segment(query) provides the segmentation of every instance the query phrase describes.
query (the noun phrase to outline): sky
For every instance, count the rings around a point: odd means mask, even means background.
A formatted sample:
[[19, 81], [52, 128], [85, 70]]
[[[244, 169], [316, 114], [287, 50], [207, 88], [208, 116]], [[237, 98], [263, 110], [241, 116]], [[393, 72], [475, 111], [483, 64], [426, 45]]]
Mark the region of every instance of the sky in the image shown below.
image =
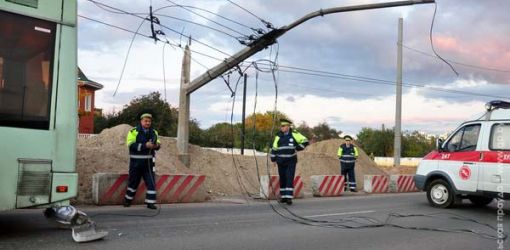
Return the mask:
[[[249, 58], [240, 68], [248, 74], [246, 107], [247, 114], [277, 110], [286, 114], [297, 124], [304, 122], [311, 127], [326, 121], [331, 127], [355, 136], [363, 127], [377, 128], [394, 126], [397, 70], [398, 18], [403, 17], [403, 63], [402, 130], [441, 134], [455, 129], [461, 122], [478, 117], [484, 112], [484, 103], [498, 99], [510, 101], [510, 19], [510, 2], [505, 0], [438, 0], [433, 26], [434, 4], [422, 4], [410, 6], [338, 13], [312, 19], [296, 27], [277, 39], [277, 43]], [[116, 0], [78, 0], [78, 64], [88, 77], [104, 85], [103, 89], [96, 93], [96, 106], [108, 113], [118, 111], [132, 99], [157, 90], [173, 107], [178, 107], [178, 102], [183, 48], [191, 38], [191, 79], [195, 79], [225, 59], [246, 47], [238, 41], [259, 36], [258, 31], [269, 32], [268, 23], [277, 28], [287, 25], [309, 13], [327, 8], [376, 3], [384, 1], [286, 0], [275, 1], [207, 0], [132, 0], [128, 1]], [[236, 85], [240, 75], [236, 69], [229, 74], [212, 81], [191, 94], [191, 117], [197, 120], [203, 129], [220, 122], [229, 122], [233, 106], [234, 122], [240, 122], [242, 106], [242, 80]], [[161, 25], [155, 25], [155, 30], [162, 30], [158, 42], [130, 32], [151, 36], [150, 22], [142, 20], [148, 15], [150, 4]], [[455, 69], [458, 75], [434, 53], [432, 48]], [[277, 67], [272, 72], [267, 65], [273, 61]], [[124, 30], [105, 25], [97, 21], [120, 27]], [[231, 90], [235, 90], [235, 100]]]

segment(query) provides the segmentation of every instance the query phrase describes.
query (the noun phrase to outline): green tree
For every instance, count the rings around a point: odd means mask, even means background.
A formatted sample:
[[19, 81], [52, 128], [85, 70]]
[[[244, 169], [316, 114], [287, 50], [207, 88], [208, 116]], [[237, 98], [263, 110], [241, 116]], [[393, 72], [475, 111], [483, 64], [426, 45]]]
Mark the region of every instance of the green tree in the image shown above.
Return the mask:
[[[374, 153], [375, 156], [380, 156], [391, 157], [394, 153], [394, 133], [393, 129], [387, 129], [383, 128], [379, 130], [370, 128], [363, 128], [357, 135], [357, 141], [360, 147], [362, 147], [367, 154]], [[402, 133], [402, 146], [401, 157], [422, 157], [435, 148], [435, 137], [430, 138], [416, 131]]]
[[364, 151], [368, 154], [372, 153], [376, 156], [392, 156], [393, 152], [393, 148], [394, 134], [393, 130], [383, 128], [379, 130], [374, 129], [370, 128], [363, 128], [357, 135], [357, 142], [360, 147], [364, 149]]
[[424, 135], [415, 130], [411, 132], [407, 132], [403, 135], [402, 140], [402, 156], [407, 157], [422, 157], [435, 148], [435, 137], [428, 138]]
[[112, 127], [121, 124], [129, 124], [133, 126], [138, 124], [140, 115], [144, 113], [151, 113], [153, 116], [153, 127], [158, 130], [159, 134], [165, 136], [170, 136], [175, 137], [177, 133], [177, 118], [178, 114], [177, 109], [173, 107], [161, 98], [161, 94], [157, 92], [152, 92], [147, 95], [143, 95], [132, 100], [129, 104], [125, 105], [120, 112], [107, 115], [103, 117], [97, 117], [95, 120], [95, 127], [96, 132], [100, 132], [102, 129]]
[[234, 132], [230, 123], [225, 122], [221, 123], [217, 123], [204, 131], [204, 140], [202, 146], [215, 147], [230, 147], [235, 146], [235, 139], [237, 130], [234, 126]]
[[325, 122], [321, 123], [320, 123], [316, 126], [312, 128], [313, 133], [316, 137], [318, 141], [326, 140], [330, 139], [334, 139], [339, 138], [339, 133], [340, 135], [341, 131], [338, 131], [332, 128]]

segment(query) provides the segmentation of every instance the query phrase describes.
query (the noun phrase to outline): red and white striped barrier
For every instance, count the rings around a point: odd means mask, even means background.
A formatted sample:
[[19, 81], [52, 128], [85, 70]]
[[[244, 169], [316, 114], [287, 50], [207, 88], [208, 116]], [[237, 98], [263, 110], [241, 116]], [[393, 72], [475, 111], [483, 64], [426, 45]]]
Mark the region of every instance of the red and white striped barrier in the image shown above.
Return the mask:
[[365, 175], [364, 178], [364, 191], [368, 193], [382, 193], [389, 192], [389, 180], [388, 176], [382, 175]]
[[[156, 175], [157, 203], [172, 203], [201, 202], [207, 200], [208, 196], [204, 185], [205, 175]], [[93, 200], [96, 205], [115, 205], [123, 203], [125, 193], [128, 180], [128, 174], [113, 174], [99, 173], [93, 175]], [[146, 188], [143, 179], [138, 188], [132, 204], [143, 204], [145, 199], [145, 194]]]
[[[275, 199], [280, 198], [280, 187], [279, 176], [274, 175], [270, 176], [270, 181], [268, 175], [263, 175], [260, 179], [261, 184], [260, 189], [260, 194], [261, 198], [268, 199]], [[294, 190], [293, 194], [295, 198], [304, 198], [303, 189], [304, 185], [300, 176], [295, 176], [293, 184]]]
[[390, 178], [390, 188], [391, 192], [419, 192], [415, 184], [414, 177], [414, 175], [391, 175]]
[[322, 197], [341, 196], [344, 191], [345, 181], [344, 176], [340, 175], [315, 175], [311, 176], [313, 196]]

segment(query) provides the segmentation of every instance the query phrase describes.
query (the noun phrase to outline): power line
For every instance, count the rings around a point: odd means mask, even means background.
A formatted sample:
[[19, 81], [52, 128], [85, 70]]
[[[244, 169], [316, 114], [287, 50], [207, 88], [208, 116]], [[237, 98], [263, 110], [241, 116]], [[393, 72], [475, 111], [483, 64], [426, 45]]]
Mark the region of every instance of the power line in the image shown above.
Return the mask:
[[[193, 38], [190, 36], [183, 34], [183, 33], [169, 27], [162, 24], [158, 24], [162, 27], [172, 32], [187, 38], [197, 43], [207, 47], [227, 56], [231, 56], [230, 54], [225, 52], [210, 45]], [[99, 3], [93, 0], [86, 0], [95, 3], [100, 4], [111, 9], [122, 12], [122, 13], [136, 17], [140, 19], [147, 20], [147, 18], [138, 15], [133, 13], [128, 12], [118, 8], [101, 3]], [[163, 8], [159, 8], [154, 11], [155, 12]]]
[[[180, 5], [189, 8], [194, 9], [208, 13], [217, 17], [233, 23], [256, 32], [259, 30], [249, 26], [227, 17], [218, 14], [204, 8], [188, 5]], [[145, 15], [148, 13], [127, 13], [119, 11], [116, 11], [108, 8], [105, 4], [94, 1], [93, 1], [88, 0], [100, 8], [106, 11], [117, 14], [132, 14]], [[175, 7], [180, 7], [176, 5], [170, 5], [158, 9], [161, 9]]]
[[225, 25], [222, 24], [200, 14], [182, 5], [176, 3], [170, 0], [165, 0], [189, 12], [205, 19], [220, 26], [229, 30], [242, 36], [247, 37], [246, 35]]
[[[331, 72], [304, 68], [291, 66], [278, 65], [279, 71], [287, 73], [291, 73], [314, 76], [331, 78], [349, 80], [370, 83], [382, 85], [393, 85], [396, 83], [393, 81], [380, 79], [361, 76], [343, 74], [335, 72]], [[403, 86], [408, 87], [418, 87], [432, 90], [440, 92], [445, 92], [466, 95], [485, 97], [495, 98], [500, 99], [508, 99], [508, 97], [503, 96], [489, 95], [466, 91], [452, 90], [428, 86], [421, 84], [403, 83]], [[132, 33], [141, 35], [147, 38], [152, 38], [152, 37], [128, 30], [124, 28], [113, 25], [100, 21], [80, 15], [80, 17], [106, 25], [115, 28]], [[191, 50], [192, 52], [197, 54], [214, 60], [222, 61], [225, 59], [221, 59], [196, 50]], [[168, 44], [173, 45], [182, 49], [182, 47], [178, 44], [173, 44], [167, 41]], [[269, 65], [262, 62], [258, 62], [258, 64], [269, 66]], [[246, 60], [245, 64], [249, 64], [254, 63]], [[207, 68], [205, 65], [201, 64], [202, 67]]]
[[[446, 61], [459, 65], [472, 68], [484, 70], [499, 72], [504, 73], [510, 73], [510, 70], [501, 69], [495, 68], [485, 67], [477, 65], [469, 64], [452, 60], [446, 59], [445, 58]], [[437, 58], [435, 55], [428, 53], [424, 51], [420, 50], [404, 45], [402, 45], [403, 47], [407, 49], [429, 57]]]
[[253, 13], [247, 9], [236, 3], [230, 0], [226, 0], [244, 11], [248, 13], [259, 20], [266, 25], [266, 28], [273, 29], [274, 29], [274, 26], [269, 22], [261, 18]]
[[209, 26], [199, 23], [176, 17], [164, 14], [158, 14], [158, 16], [160, 16], [172, 19], [177, 20], [184, 22], [189, 23], [206, 28], [223, 34], [227, 36], [231, 37], [237, 40], [240, 38], [238, 37], [237, 37], [224, 31], [217, 29], [213, 27]]
[[152, 39], [152, 37], [148, 35], [143, 34], [138, 32], [133, 31], [119, 26], [108, 23], [95, 19], [78, 14], [78, 17], [89, 20], [90, 21], [96, 22], [107, 26], [114, 28], [130, 33], [142, 36], [148, 38]]
[[458, 78], [459, 74], [453, 66], [446, 60], [437, 53], [434, 47], [433, 39], [432, 37], [434, 24], [437, 10], [437, 4], [438, 3], [434, 2], [434, 11], [429, 34], [430, 42], [432, 50], [437, 57], [438, 58], [447, 64], [457, 76]]

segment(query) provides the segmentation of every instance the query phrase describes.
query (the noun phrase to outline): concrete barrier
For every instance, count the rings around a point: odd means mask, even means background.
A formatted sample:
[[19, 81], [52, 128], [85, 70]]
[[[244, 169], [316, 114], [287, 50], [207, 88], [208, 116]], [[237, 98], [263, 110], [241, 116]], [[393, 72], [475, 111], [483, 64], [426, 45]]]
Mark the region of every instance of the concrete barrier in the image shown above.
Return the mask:
[[364, 178], [364, 191], [368, 193], [384, 193], [389, 192], [389, 180], [388, 176], [384, 175], [365, 175]]
[[[422, 159], [422, 158], [407, 157], [403, 157], [401, 158], [400, 159], [400, 165], [403, 166], [418, 166], [418, 165]], [[375, 157], [374, 160], [375, 163], [379, 166], [394, 166], [394, 157]]]
[[311, 178], [313, 196], [322, 197], [341, 196], [344, 191], [345, 181], [344, 176], [340, 175], [312, 175]]
[[[260, 181], [260, 197], [264, 199], [276, 199], [280, 197], [280, 187], [279, 176], [273, 175], [269, 176], [265, 175], [262, 175]], [[304, 198], [303, 189], [304, 185], [300, 176], [295, 176], [293, 184], [294, 190], [294, 198]]]
[[[204, 185], [205, 175], [156, 175], [156, 180], [157, 202], [162, 204], [169, 203], [201, 202], [209, 199]], [[120, 174], [98, 173], [93, 175], [93, 200], [96, 205], [117, 205], [122, 204], [126, 190], [128, 174]], [[138, 188], [132, 204], [143, 204], [145, 199], [145, 194], [146, 188], [143, 179]]]
[[393, 192], [419, 192], [419, 191], [416, 187], [414, 179], [414, 175], [391, 175], [390, 178], [390, 191]]

